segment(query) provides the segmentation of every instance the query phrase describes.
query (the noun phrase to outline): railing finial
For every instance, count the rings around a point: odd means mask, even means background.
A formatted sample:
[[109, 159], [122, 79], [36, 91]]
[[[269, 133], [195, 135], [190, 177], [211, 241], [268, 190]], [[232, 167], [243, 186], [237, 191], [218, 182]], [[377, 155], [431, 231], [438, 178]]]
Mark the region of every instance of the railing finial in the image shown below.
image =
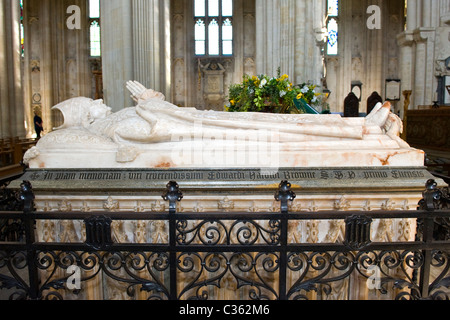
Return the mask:
[[291, 185], [292, 184], [285, 180], [281, 182], [279, 186], [279, 190], [276, 192], [275, 197], [276, 201], [280, 201], [281, 203], [281, 212], [283, 213], [287, 213], [288, 211], [288, 201], [292, 201], [296, 198], [296, 194], [291, 190]]
[[176, 211], [176, 204], [177, 200], [178, 202], [182, 200], [183, 199], [183, 195], [179, 188], [179, 186], [176, 181], [171, 181], [167, 184], [166, 188], [166, 192], [162, 195], [162, 197], [165, 201], [169, 201], [169, 212], [171, 213], [175, 213]]
[[23, 181], [20, 186], [20, 188], [19, 199], [23, 206], [23, 212], [26, 213], [30, 213], [34, 211], [34, 201], [35, 197], [33, 192], [31, 183], [28, 181]]
[[422, 210], [423, 209], [429, 211], [434, 211], [436, 208], [435, 202], [440, 200], [441, 196], [441, 192], [437, 186], [437, 184], [435, 180], [431, 179], [426, 182], [426, 188], [424, 192], [423, 193], [423, 200], [419, 203]]

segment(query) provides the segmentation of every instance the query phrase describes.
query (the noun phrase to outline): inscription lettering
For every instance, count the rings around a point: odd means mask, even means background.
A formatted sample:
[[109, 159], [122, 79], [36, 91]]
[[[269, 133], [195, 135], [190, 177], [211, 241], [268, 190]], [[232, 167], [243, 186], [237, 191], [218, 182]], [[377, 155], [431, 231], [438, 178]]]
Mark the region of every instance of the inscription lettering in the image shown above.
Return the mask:
[[315, 172], [301, 172], [285, 171], [284, 174], [285, 179], [315, 179], [316, 177], [316, 176]]
[[147, 180], [202, 180], [203, 178], [203, 173], [201, 172], [153, 172], [149, 173], [146, 173], [145, 178]]
[[340, 180], [344, 179], [344, 175], [342, 171], [335, 171], [334, 174], [336, 179]]
[[249, 179], [252, 180], [279, 180], [280, 178], [280, 173], [278, 172], [274, 174], [263, 174], [260, 172], [251, 171], [249, 174]]
[[245, 176], [243, 172], [238, 171], [234, 172], [222, 172], [216, 171], [218, 172], [210, 172], [208, 175], [208, 179], [211, 180], [245, 180]]
[[53, 174], [48, 172], [45, 172], [44, 175], [44, 180], [51, 180], [53, 176]]
[[364, 175], [364, 179], [381, 179], [388, 178], [388, 174], [386, 172], [376, 171], [364, 171], [363, 173]]
[[320, 178], [324, 180], [328, 180], [330, 178], [328, 172], [326, 171], [321, 171]]
[[122, 178], [122, 174], [120, 173], [97, 173], [93, 172], [91, 173], [80, 173], [79, 179], [82, 180], [121, 180]]
[[91, 181], [173, 181], [250, 181], [274, 181], [287, 180], [292, 182], [305, 180], [310, 181], [316, 180], [329, 181], [370, 180], [376, 180], [389, 179], [393, 180], [412, 179], [422, 179], [427, 177], [425, 170], [417, 170], [399, 169], [371, 170], [366, 169], [358, 170], [350, 170], [344, 169], [340, 170], [332, 169], [304, 170], [286, 169], [278, 171], [242, 170], [231, 169], [227, 170], [173, 170], [155, 170], [129, 171], [125, 170], [121, 171], [78, 171], [74, 170], [62, 171], [34, 171], [29, 174], [31, 180], [58, 181], [72, 181], [76, 180]]
[[392, 171], [392, 177], [396, 179], [405, 178], [424, 178], [425, 176], [423, 172], [417, 171], [399, 171], [396, 170]]
[[55, 180], [74, 180], [76, 177], [76, 173], [56, 173], [55, 178]]
[[142, 173], [129, 173], [129, 179], [132, 180], [141, 180], [142, 178]]

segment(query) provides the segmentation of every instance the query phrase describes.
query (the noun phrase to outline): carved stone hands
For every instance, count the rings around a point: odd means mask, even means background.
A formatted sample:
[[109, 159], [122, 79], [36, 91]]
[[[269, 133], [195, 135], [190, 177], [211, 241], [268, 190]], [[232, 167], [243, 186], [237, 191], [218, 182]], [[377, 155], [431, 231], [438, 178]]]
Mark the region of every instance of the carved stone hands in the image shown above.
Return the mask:
[[136, 102], [140, 101], [139, 100], [147, 89], [140, 83], [136, 81], [129, 81], [126, 83], [126, 87], [131, 94], [131, 96], [130, 97]]
[[165, 100], [165, 96], [161, 93], [147, 88], [137, 81], [128, 81], [126, 85], [127, 89], [131, 92], [131, 97], [136, 103], [140, 103], [150, 99], [159, 99], [164, 101]]

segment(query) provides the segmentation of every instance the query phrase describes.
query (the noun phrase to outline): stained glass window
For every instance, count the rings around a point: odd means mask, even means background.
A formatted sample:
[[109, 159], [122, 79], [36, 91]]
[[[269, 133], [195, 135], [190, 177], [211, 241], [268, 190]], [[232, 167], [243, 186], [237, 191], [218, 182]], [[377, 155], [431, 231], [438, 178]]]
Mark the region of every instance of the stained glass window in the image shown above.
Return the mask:
[[327, 12], [329, 17], [337, 17], [339, 14], [339, 1], [337, 0], [328, 0], [328, 10]]
[[21, 52], [21, 56], [24, 57], [25, 48], [24, 47], [24, 22], [23, 24], [24, 16], [23, 11], [24, 7], [23, 4], [23, 0], [20, 0], [20, 10], [21, 14], [20, 21], [20, 34]]
[[229, 56], [233, 54], [233, 0], [195, 0], [194, 5], [195, 27], [195, 54], [199, 56]]
[[338, 55], [339, 41], [339, 0], [328, 0], [327, 13], [327, 55]]
[[89, 12], [90, 34], [90, 55], [93, 57], [97, 57], [101, 56], [101, 49], [100, 14], [100, 0], [89, 0]]

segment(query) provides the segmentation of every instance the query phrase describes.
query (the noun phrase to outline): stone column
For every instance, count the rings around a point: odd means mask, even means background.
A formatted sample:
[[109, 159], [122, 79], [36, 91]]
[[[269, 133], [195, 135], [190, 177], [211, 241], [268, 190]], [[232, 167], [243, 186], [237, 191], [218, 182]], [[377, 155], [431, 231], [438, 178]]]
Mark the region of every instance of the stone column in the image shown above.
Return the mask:
[[428, 2], [423, 1], [425, 2], [422, 2], [422, 23], [423, 27], [431, 27], [432, 25], [432, 3], [433, 1]]
[[413, 92], [414, 98], [413, 100], [416, 107], [424, 104], [425, 100], [424, 94], [425, 88], [425, 78], [424, 78], [426, 70], [424, 61], [426, 57], [425, 55], [426, 49], [425, 39], [422, 38], [420, 32], [414, 33], [414, 39], [416, 43], [415, 58], [415, 67], [414, 88]]
[[322, 1], [294, 0], [256, 0], [256, 64], [257, 74], [266, 74], [270, 76], [276, 76], [278, 67], [283, 75], [287, 73], [295, 84], [310, 81], [320, 85], [320, 81], [323, 75], [323, 59], [320, 48], [320, 41], [316, 42], [318, 30], [322, 30], [322, 23], [324, 16]]
[[132, 10], [130, 0], [101, 0], [100, 4], [101, 12], [101, 34], [103, 83], [104, 102], [114, 110], [112, 111], [117, 111], [127, 106], [132, 106], [132, 100], [126, 92], [125, 84], [127, 80], [134, 80], [132, 50]]
[[133, 48], [133, 63], [135, 79], [150, 88], [169, 94], [170, 76], [171, 71], [169, 63], [166, 62], [170, 60], [170, 35], [165, 31], [170, 28], [170, 1], [148, 0], [132, 0]]
[[24, 122], [24, 118], [21, 71], [20, 67], [21, 63], [20, 32], [20, 6], [18, 0], [0, 0], [0, 66], [2, 71], [0, 75], [0, 138], [21, 137], [25, 137]]
[[129, 106], [133, 103], [125, 86], [127, 80], [137, 80], [147, 87], [161, 92], [170, 99], [170, 1], [158, 0], [101, 0], [102, 57], [104, 80], [104, 97], [106, 104], [116, 111]]
[[407, 0], [407, 30], [414, 30], [417, 26], [417, 11], [416, 13], [417, 0]]
[[[50, 110], [54, 105], [70, 98], [81, 96], [90, 96], [91, 90], [89, 59], [88, 18], [82, 13], [86, 13], [86, 0], [63, 0], [59, 1], [47, 0], [26, 0], [24, 6], [25, 52], [23, 59], [23, 70], [24, 104], [26, 112], [27, 135], [31, 136], [34, 132], [33, 117], [33, 109], [41, 110], [44, 123], [44, 135], [63, 123], [63, 118], [60, 112]], [[68, 28], [67, 21], [71, 17], [80, 22], [79, 28]], [[67, 10], [73, 5], [80, 9], [79, 15]]]
[[277, 69], [280, 65], [280, 58], [279, 54], [280, 42], [280, 15], [279, 11], [280, 9], [279, 2], [283, 0], [256, 0], [256, 70], [257, 74], [276, 75]]
[[440, 3], [439, 13], [440, 18], [440, 22], [442, 26], [450, 26], [450, 0], [441, 0]]
[[[431, 105], [438, 85], [438, 81], [436, 77], [436, 65], [439, 59], [445, 59], [445, 57], [439, 57], [439, 53], [449, 47], [448, 32], [440, 26], [445, 25], [443, 18], [446, 14], [446, 8], [450, 7], [450, 0], [435, 1], [417, 0], [408, 0], [407, 23], [407, 30], [398, 36], [399, 43], [402, 48], [402, 86], [404, 90], [411, 90], [412, 92], [410, 109], [416, 109], [422, 105]], [[408, 66], [408, 59], [414, 63], [413, 67]], [[447, 45], [443, 44], [443, 38]]]
[[[414, 60], [412, 47], [413, 43], [413, 35], [411, 31], [405, 31], [397, 36], [397, 42], [400, 48], [399, 65], [400, 78], [402, 81], [402, 91], [412, 91], [412, 80], [413, 60]], [[401, 96], [400, 105], [404, 106], [406, 97], [402, 94]], [[404, 111], [403, 107], [400, 115], [402, 119], [405, 119]], [[410, 96], [407, 98], [410, 99]]]

